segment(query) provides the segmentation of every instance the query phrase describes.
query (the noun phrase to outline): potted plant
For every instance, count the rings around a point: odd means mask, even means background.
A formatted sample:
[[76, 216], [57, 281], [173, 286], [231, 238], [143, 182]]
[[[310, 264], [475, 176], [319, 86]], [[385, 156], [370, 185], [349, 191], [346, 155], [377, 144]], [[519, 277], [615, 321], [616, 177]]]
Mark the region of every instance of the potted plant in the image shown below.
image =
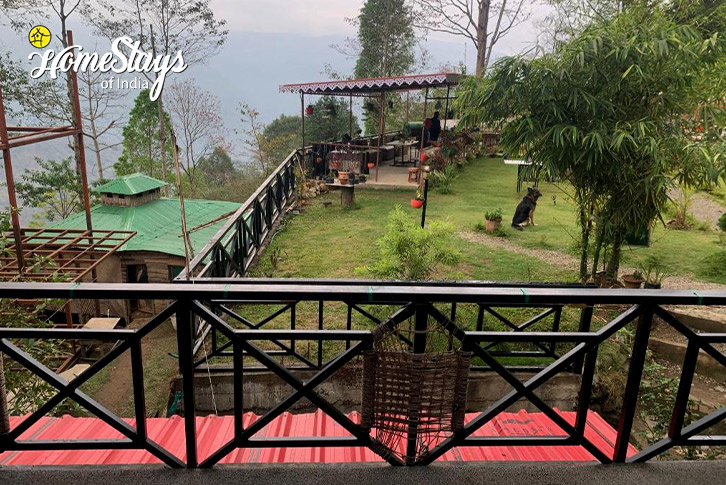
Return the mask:
[[423, 206], [424, 200], [420, 190], [417, 190], [415, 198], [411, 199], [411, 207], [414, 208], [420, 208]]
[[338, 174], [338, 178], [341, 185], [348, 185], [350, 181], [350, 176], [348, 172], [344, 171], [339, 171]]
[[500, 227], [502, 219], [502, 212], [501, 207], [497, 209], [492, 211], [485, 212], [486, 226], [486, 232], [493, 233]]
[[623, 283], [626, 288], [630, 288], [635, 289], [640, 288], [645, 280], [641, 271], [637, 270], [633, 273], [628, 275], [624, 275], [622, 278]]
[[655, 257], [651, 255], [646, 260], [641, 266], [640, 268], [644, 278], [644, 288], [649, 289], [660, 289], [663, 281], [667, 275], [661, 262]]

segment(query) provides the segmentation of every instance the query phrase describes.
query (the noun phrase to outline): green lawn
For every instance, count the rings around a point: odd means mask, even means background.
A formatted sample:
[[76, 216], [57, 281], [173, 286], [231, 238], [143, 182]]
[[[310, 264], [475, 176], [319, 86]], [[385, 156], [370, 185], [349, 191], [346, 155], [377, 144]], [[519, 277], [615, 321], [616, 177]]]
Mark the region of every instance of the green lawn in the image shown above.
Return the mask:
[[[356, 209], [344, 211], [340, 206], [337, 192], [313, 200], [302, 215], [291, 217], [281, 232], [276, 235], [256, 271], [256, 276], [355, 278], [355, 268], [372, 262], [376, 256], [375, 241], [384, 231], [387, 214], [397, 205], [405, 206], [415, 220], [420, 218], [420, 210], [410, 208], [411, 191], [356, 190]], [[445, 195], [432, 191], [429, 196], [427, 220], [450, 219], [458, 231], [474, 231], [474, 226], [485, 219], [483, 215], [487, 210], [501, 208], [504, 213], [504, 227], [508, 241], [525, 248], [542, 248], [577, 255], [578, 227], [576, 223], [575, 207], [566, 184], [541, 183], [540, 188], [544, 195], [540, 200], [536, 215], [537, 227], [531, 227], [522, 232], [513, 230], [507, 223], [522, 195], [516, 192], [516, 167], [504, 165], [500, 158], [481, 158], [463, 167], [453, 185], [454, 193]], [[466, 279], [512, 281], [575, 281], [576, 275], [570, 270], [553, 266], [521, 253], [491, 248], [459, 239], [456, 244], [463, 256], [461, 265], [441, 275], [441, 279]], [[631, 265], [650, 254], [657, 256], [667, 267], [669, 273], [712, 282], [725, 282], [724, 278], [710, 274], [706, 260], [721, 250], [718, 233], [712, 230], [675, 231], [658, 225], [653, 232], [651, 248], [625, 247], [624, 264]], [[280, 260], [273, 270], [270, 260], [270, 254], [280, 254]], [[322, 200], [333, 200], [333, 206], [326, 208], [322, 206]], [[683, 258], [684, 250], [688, 250], [688, 258]], [[722, 197], [717, 190], [715, 197]]]

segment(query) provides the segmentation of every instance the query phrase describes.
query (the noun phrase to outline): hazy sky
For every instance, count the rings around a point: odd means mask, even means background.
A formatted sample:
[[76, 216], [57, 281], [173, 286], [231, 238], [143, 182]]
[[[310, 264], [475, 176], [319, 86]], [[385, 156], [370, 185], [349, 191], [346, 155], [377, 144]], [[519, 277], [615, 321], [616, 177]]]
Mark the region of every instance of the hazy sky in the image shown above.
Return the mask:
[[[212, 0], [214, 11], [221, 17], [227, 19], [230, 29], [250, 32], [291, 33], [315, 36], [344, 35], [355, 35], [355, 28], [341, 19], [357, 17], [364, 0]], [[503, 38], [497, 49], [503, 54], [511, 54], [521, 51], [536, 41], [536, 30], [533, 23], [548, 13], [549, 8], [540, 4], [537, 0], [531, 0], [528, 8], [532, 13], [530, 19], [515, 28], [508, 37]], [[464, 42], [464, 38], [440, 33], [430, 35], [434, 39], [455, 42]]]

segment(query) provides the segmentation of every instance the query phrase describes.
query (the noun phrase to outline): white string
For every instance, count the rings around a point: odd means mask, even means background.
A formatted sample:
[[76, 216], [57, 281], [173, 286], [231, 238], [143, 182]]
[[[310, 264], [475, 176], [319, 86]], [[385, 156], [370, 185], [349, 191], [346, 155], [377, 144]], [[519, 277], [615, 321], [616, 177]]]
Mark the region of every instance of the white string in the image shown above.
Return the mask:
[[218, 416], [218, 412], [216, 402], [213, 386], [211, 375], [211, 372], [209, 368], [209, 361], [206, 349], [206, 344], [205, 346], [203, 342], [202, 347], [205, 354], [205, 359], [210, 387], [211, 394], [213, 406], [215, 414]]

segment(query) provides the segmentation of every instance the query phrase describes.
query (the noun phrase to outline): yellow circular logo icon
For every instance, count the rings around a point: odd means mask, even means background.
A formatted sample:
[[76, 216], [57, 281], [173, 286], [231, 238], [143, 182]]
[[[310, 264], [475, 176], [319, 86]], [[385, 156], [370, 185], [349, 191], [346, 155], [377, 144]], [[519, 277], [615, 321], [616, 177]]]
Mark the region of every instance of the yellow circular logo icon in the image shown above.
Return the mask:
[[37, 48], [45, 48], [50, 42], [52, 37], [50, 32], [48, 28], [42, 25], [38, 25], [33, 27], [30, 31], [29, 36], [29, 40], [32, 45]]

